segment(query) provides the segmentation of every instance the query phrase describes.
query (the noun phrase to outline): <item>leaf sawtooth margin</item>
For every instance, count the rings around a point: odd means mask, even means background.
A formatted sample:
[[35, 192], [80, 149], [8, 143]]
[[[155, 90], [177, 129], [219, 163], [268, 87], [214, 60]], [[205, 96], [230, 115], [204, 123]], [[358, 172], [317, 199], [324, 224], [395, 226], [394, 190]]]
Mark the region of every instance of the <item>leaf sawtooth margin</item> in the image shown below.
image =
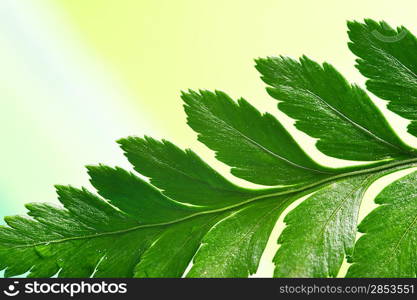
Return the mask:
[[309, 157], [282, 125], [279, 121], [270, 114], [262, 114], [245, 100], [241, 98], [235, 103], [226, 93], [219, 91], [212, 92], [208, 91], [197, 91], [182, 92], [182, 98], [185, 103], [184, 108], [187, 115], [188, 124], [198, 135], [198, 139], [216, 153], [216, 158], [232, 167], [231, 174], [251, 182], [267, 186], [282, 185], [304, 185], [330, 177], [342, 171], [321, 166]]
[[[87, 167], [92, 183], [100, 196], [68, 186], [56, 186], [61, 206], [38, 203], [27, 204], [28, 216], [5, 217], [7, 226], [0, 226], [0, 269], [5, 269], [5, 276], [14, 276], [26, 273], [30, 277], [178, 277], [247, 277], [255, 272], [271, 231], [278, 217], [289, 204], [308, 193], [312, 195], [285, 218], [288, 226], [280, 238], [281, 247], [276, 256], [275, 276], [305, 276], [334, 277], [344, 255], [351, 256], [358, 207], [366, 187], [381, 174], [416, 165], [415, 150], [402, 142], [363, 90], [349, 83], [329, 64], [320, 65], [305, 57], [297, 61], [280, 57], [257, 60], [257, 67], [269, 87], [268, 92], [279, 101], [279, 109], [296, 120], [296, 127], [318, 140], [317, 147], [324, 153], [339, 158], [372, 161], [372, 164], [342, 168], [327, 168], [312, 160], [278, 121], [269, 114], [262, 114], [242, 98], [235, 102], [223, 92], [191, 91], [182, 94], [189, 125], [199, 134], [199, 139], [215, 152], [218, 159], [232, 167], [232, 173], [236, 176], [255, 183], [274, 186], [258, 190], [241, 188], [227, 181], [190, 150], [182, 150], [167, 141], [131, 137], [118, 141], [136, 171], [150, 179], [151, 185], [127, 170], [100, 165]], [[385, 205], [368, 216], [360, 227], [366, 233], [355, 246], [349, 276], [415, 276], [414, 214], [415, 206], [413, 188], [408, 189], [417, 178], [407, 178], [404, 200], [399, 202], [396, 192], [401, 185], [394, 185], [393, 191], [377, 197]], [[382, 234], [393, 237], [395, 246], [381, 245], [382, 252], [395, 249], [393, 258], [379, 265], [370, 273], [371, 266], [366, 258], [374, 246], [370, 241]], [[412, 119], [414, 74], [408, 74], [404, 94], [399, 94], [399, 101], [392, 105]], [[372, 232], [374, 216], [399, 207], [399, 211], [389, 211], [390, 216], [404, 217], [399, 221], [392, 219], [394, 230]], [[400, 78], [407, 75], [400, 65], [391, 75]], [[405, 46], [414, 46], [415, 37], [407, 37]], [[317, 243], [307, 235], [324, 239], [322, 243]], [[377, 50], [385, 55], [384, 44]], [[396, 52], [392, 61], [400, 61]], [[302, 223], [311, 225], [311, 232]], [[313, 260], [318, 257], [324, 258], [319, 262]], [[367, 26], [376, 22], [366, 21]]]
[[262, 80], [268, 85], [267, 92], [278, 101], [278, 109], [295, 120], [296, 128], [317, 139], [316, 147], [325, 154], [338, 158], [359, 161], [374, 161], [392, 159], [403, 159], [409, 156], [415, 156], [415, 150], [406, 145], [396, 134], [380, 111], [365, 92], [359, 86], [349, 84], [343, 76], [331, 65], [327, 63], [319, 64], [305, 56], [301, 57], [298, 61], [284, 56], [256, 59], [256, 68], [261, 74]]
[[[169, 198], [134, 174], [119, 168], [114, 168], [101, 165], [88, 167], [92, 183], [101, 197], [95, 195], [84, 189], [78, 189], [68, 186], [56, 186], [62, 208], [49, 204], [36, 203], [27, 205], [29, 217], [21, 216], [6, 217], [7, 226], [0, 226], [0, 268], [5, 270], [5, 276], [10, 277], [27, 273], [28, 277], [80, 277], [181, 277], [194, 257], [195, 263], [188, 277], [245, 276], [254, 273], [273, 226], [283, 209], [293, 201], [293, 196], [278, 196], [267, 189], [265, 194], [246, 192], [237, 188], [242, 200], [238, 204], [236, 195], [232, 193], [231, 200], [224, 202], [232, 205], [220, 207], [218, 203], [190, 206]], [[241, 234], [240, 242], [217, 257], [218, 263], [224, 266], [222, 270], [214, 268], [210, 269], [210, 260], [204, 259], [204, 251], [211, 251], [211, 242], [206, 242], [206, 246], [199, 248], [203, 240], [209, 241], [218, 235], [216, 239], [233, 239], [237, 234]], [[223, 184], [230, 185], [200, 160], [186, 152], [182, 151], [184, 165], [177, 165], [178, 169], [190, 168], [189, 163], [197, 164], [191, 168], [203, 168]], [[127, 144], [139, 142], [130, 138], [123, 141], [127, 153], [136, 148]], [[165, 142], [147, 140], [152, 144], [172, 149], [173, 145]], [[244, 217], [258, 223], [242, 222], [239, 219]], [[209, 187], [214, 183], [208, 178], [206, 183]], [[227, 233], [232, 225], [234, 232]], [[160, 171], [165, 170], [162, 164]], [[226, 201], [227, 195], [222, 195]], [[159, 263], [155, 262], [157, 256]], [[191, 176], [190, 183], [194, 180]]]
[[402, 26], [394, 29], [384, 21], [378, 22], [366, 18], [363, 23], [353, 21], [348, 23], [350, 43], [348, 48], [358, 57], [356, 68], [368, 79], [366, 83], [367, 89], [382, 99], [388, 101], [387, 108], [405, 118], [412, 121], [408, 127], [408, 131], [417, 137], [417, 38], [406, 28]]
[[288, 213], [284, 219], [285, 227], [278, 240], [279, 248], [274, 258], [275, 268], [274, 277], [318, 277], [325, 278], [338, 276], [345, 258], [350, 258], [353, 253], [357, 231], [358, 218], [364, 195], [370, 186], [377, 180], [387, 175], [404, 169], [404, 166], [340, 179], [319, 189], [310, 195], [302, 202]]

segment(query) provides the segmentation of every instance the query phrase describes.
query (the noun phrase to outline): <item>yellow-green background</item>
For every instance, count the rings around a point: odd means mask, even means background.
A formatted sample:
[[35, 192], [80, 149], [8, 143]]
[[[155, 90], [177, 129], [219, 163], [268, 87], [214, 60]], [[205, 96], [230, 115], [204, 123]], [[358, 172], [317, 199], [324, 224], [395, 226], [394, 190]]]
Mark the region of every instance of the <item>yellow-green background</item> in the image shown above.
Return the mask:
[[[403, 24], [417, 33], [417, 1], [373, 1], [357, 0], [343, 1], [259, 0], [253, 1], [221, 0], [1, 0], [0, 5], [0, 134], [1, 138], [0, 159], [0, 216], [24, 212], [23, 203], [35, 201], [55, 201], [53, 184], [89, 185], [83, 166], [100, 162], [129, 167], [113, 140], [123, 136], [148, 134], [169, 139], [184, 147], [192, 147], [217, 168], [227, 170], [223, 165], [214, 161], [212, 153], [196, 142], [195, 135], [187, 128], [179, 94], [181, 90], [189, 88], [216, 89], [224, 90], [234, 97], [244, 96], [262, 111], [269, 110], [277, 114], [274, 100], [268, 98], [253, 66], [253, 57], [282, 54], [296, 57], [305, 54], [319, 61], [330, 61], [351, 80], [362, 84], [363, 80], [353, 66], [354, 57], [347, 48], [346, 20], [361, 20], [366, 17], [387, 21], [395, 25]], [[316, 153], [316, 157], [326, 164], [341, 163]], [[403, 129], [404, 120], [397, 119], [396, 124]], [[306, 145], [312, 141], [302, 135]], [[416, 141], [406, 136], [410, 142]]]

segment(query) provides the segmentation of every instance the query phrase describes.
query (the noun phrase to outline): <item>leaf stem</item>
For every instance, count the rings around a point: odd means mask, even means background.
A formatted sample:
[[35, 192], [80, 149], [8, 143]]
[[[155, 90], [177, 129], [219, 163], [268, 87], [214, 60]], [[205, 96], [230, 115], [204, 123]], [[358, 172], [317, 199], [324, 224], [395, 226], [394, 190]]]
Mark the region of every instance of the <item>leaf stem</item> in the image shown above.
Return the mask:
[[[160, 223], [148, 224], [144, 224], [117, 231], [105, 232], [95, 234], [71, 237], [48, 241], [17, 246], [12, 248], [34, 247], [42, 245], [47, 245], [53, 243], [60, 243], [68, 241], [75, 240], [95, 238], [112, 235], [122, 234], [141, 229], [171, 225], [203, 215], [215, 213], [223, 212], [260, 200], [281, 196], [289, 196], [282, 199], [285, 202], [290, 199], [296, 200], [303, 196], [313, 192], [317, 190], [324, 185], [338, 180], [344, 178], [391, 169], [394, 172], [398, 170], [417, 166], [417, 158], [392, 162], [372, 168], [364, 169], [336, 175], [302, 187], [298, 187], [282, 191], [282, 189], [267, 189], [263, 190], [270, 193], [248, 199], [239, 203], [224, 207], [210, 210], [197, 212], [182, 218], [170, 221]], [[293, 201], [289, 201], [290, 204]]]

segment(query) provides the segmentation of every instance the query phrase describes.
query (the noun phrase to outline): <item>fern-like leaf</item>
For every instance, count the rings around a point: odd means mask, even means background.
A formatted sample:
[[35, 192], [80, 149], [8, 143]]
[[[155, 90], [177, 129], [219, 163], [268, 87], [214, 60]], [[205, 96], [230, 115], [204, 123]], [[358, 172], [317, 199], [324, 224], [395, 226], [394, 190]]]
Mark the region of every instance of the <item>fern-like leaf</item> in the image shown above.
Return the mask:
[[[257, 272], [262, 255], [278, 218], [289, 205], [302, 197], [306, 199], [285, 216], [286, 227], [277, 241], [280, 245], [274, 259], [276, 277], [336, 277], [346, 256], [352, 264], [348, 272], [350, 277], [416, 277], [417, 207], [415, 187], [417, 173], [412, 173], [388, 186], [375, 200], [380, 205], [363, 220], [358, 231], [365, 233], [356, 243], [358, 216], [364, 194], [372, 183], [388, 174], [417, 165], [417, 151], [400, 139], [384, 116], [363, 89], [349, 83], [329, 63], [319, 64], [304, 56], [299, 61], [284, 57], [272, 57], [256, 60], [256, 66], [268, 87], [267, 92], [278, 101], [278, 108], [295, 121], [295, 127], [317, 140], [316, 146], [323, 153], [336, 158], [369, 162], [341, 168], [326, 167], [316, 162], [278, 120], [270, 114], [262, 114], [245, 99], [235, 101], [223, 92], [191, 91], [182, 93], [188, 124], [198, 135], [198, 139], [214, 152], [218, 160], [230, 166], [232, 175], [265, 187], [257, 189], [239, 187], [227, 180], [190, 150], [183, 150], [168, 141], [134, 137], [123, 138], [118, 142], [135, 171], [148, 178], [149, 182], [127, 170], [100, 165], [87, 167], [95, 193], [69, 186], [56, 186], [61, 206], [37, 203], [27, 204], [28, 216], [5, 217], [7, 225], [0, 227], [0, 269], [5, 269], [5, 276], [26, 275], [30, 277], [197, 277], [246, 277]], [[389, 102], [388, 108], [411, 121], [409, 131], [415, 135], [417, 118], [417, 39], [406, 29], [393, 30], [387, 24], [366, 20], [365, 23], [349, 22], [350, 49], [359, 57], [358, 68], [369, 79], [367, 86], [370, 91]]]

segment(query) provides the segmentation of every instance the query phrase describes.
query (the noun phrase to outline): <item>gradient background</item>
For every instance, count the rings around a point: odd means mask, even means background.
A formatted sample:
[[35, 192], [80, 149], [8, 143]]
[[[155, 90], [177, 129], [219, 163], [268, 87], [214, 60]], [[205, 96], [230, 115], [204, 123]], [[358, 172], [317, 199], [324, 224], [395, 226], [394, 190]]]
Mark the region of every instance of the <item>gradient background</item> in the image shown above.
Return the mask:
[[[330, 62], [350, 80], [363, 85], [364, 81], [354, 67], [354, 57], [347, 48], [346, 20], [361, 20], [366, 17], [387, 21], [394, 25], [403, 25], [417, 33], [417, 1], [369, 1], [294, 0], [290, 1], [270, 0], [245, 1], [229, 0], [28, 0], [1, 0], [0, 5], [0, 96], [1, 139], [0, 166], [0, 216], [24, 213], [23, 203], [38, 201], [56, 201], [53, 184], [89, 185], [84, 165], [102, 163], [130, 168], [114, 141], [128, 135], [149, 135], [170, 140], [182, 147], [191, 147], [217, 169], [227, 171], [226, 167], [213, 159], [213, 154], [197, 142], [195, 134], [187, 128], [179, 92], [188, 88], [217, 89], [225, 91], [234, 97], [243, 96], [262, 111], [268, 110], [282, 119], [293, 133], [292, 121], [277, 112], [276, 102], [268, 97], [253, 65], [253, 58], [280, 54], [296, 57], [305, 54], [316, 60]], [[276, 248], [276, 236], [282, 228], [282, 216], [264, 255], [258, 276], [268, 276], [271, 271], [270, 257]], [[312, 149], [313, 139], [296, 132], [303, 146], [311, 150], [314, 158], [327, 165], [345, 165], [349, 163], [327, 157]], [[406, 120], [389, 116], [405, 140], [416, 146], [416, 139], [405, 133]], [[362, 216], [373, 207], [371, 195], [388, 183], [387, 179], [377, 184], [369, 194], [361, 212]], [[227, 175], [232, 181], [248, 186], [253, 185]]]

